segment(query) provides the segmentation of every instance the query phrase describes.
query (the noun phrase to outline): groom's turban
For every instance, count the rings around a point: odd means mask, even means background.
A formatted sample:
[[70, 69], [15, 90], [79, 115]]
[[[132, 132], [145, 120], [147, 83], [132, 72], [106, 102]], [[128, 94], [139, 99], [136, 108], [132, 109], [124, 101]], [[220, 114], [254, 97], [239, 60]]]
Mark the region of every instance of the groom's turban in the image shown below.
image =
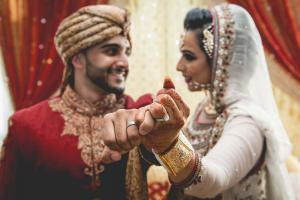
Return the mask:
[[104, 5], [94, 5], [90, 6], [87, 6], [80, 9], [68, 17], [63, 20], [60, 24], [56, 32], [54, 40], [56, 49], [65, 64], [68, 62], [71, 57], [80, 52], [80, 51], [109, 39], [120, 34], [126, 36], [130, 40], [128, 32], [130, 23], [128, 19], [129, 15], [127, 11], [123, 9], [114, 6]]

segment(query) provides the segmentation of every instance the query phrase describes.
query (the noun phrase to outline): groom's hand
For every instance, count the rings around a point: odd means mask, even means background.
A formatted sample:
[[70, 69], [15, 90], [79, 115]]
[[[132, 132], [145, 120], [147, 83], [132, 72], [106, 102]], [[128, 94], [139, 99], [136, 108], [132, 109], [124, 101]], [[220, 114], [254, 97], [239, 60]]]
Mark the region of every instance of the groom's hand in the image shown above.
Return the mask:
[[101, 131], [101, 137], [104, 142], [104, 144], [108, 146], [111, 150], [117, 151], [121, 153], [125, 153], [127, 152], [136, 146], [140, 144], [141, 140], [141, 136], [139, 134], [137, 126], [135, 122], [135, 117], [139, 111], [136, 109], [124, 110], [126, 109], [121, 109], [117, 111], [112, 113], [110, 113], [105, 115], [103, 119], [103, 123]]

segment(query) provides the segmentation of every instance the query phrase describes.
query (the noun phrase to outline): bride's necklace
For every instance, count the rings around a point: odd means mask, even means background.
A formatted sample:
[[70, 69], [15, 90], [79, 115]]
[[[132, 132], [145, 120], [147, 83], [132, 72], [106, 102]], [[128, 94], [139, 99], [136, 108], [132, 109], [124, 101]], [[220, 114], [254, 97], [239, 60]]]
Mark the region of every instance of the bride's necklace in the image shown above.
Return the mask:
[[214, 106], [209, 102], [208, 105], [204, 106], [203, 113], [204, 111], [205, 117], [207, 117], [209, 119], [216, 119], [218, 115], [218, 114]]
[[[192, 145], [193, 145], [195, 149], [199, 151], [202, 155], [205, 155], [217, 142], [221, 136], [223, 132], [225, 123], [227, 119], [227, 113], [225, 109], [221, 114], [218, 114], [214, 107], [209, 103], [197, 111], [199, 112], [198, 113], [192, 121], [188, 128], [188, 136]], [[203, 111], [204, 118], [207, 118], [207, 122], [202, 120], [198, 123], [197, 120]]]

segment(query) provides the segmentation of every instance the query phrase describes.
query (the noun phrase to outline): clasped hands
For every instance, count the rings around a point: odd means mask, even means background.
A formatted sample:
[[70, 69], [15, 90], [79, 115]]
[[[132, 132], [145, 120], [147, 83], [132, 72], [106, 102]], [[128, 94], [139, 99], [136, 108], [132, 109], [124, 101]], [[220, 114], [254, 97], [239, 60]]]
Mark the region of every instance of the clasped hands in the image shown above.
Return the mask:
[[122, 109], [104, 116], [103, 126], [101, 130], [101, 136], [106, 146], [103, 153], [103, 157], [102, 161], [107, 164], [120, 160], [122, 154], [126, 153], [138, 145], [143, 144], [149, 151], [153, 150], [157, 153], [162, 153], [167, 149], [178, 136], [181, 129], [184, 125], [189, 114], [189, 108], [177, 92], [173, 89], [161, 89], [158, 93], [152, 104], [146, 106], [138, 109], [129, 109], [131, 110]]

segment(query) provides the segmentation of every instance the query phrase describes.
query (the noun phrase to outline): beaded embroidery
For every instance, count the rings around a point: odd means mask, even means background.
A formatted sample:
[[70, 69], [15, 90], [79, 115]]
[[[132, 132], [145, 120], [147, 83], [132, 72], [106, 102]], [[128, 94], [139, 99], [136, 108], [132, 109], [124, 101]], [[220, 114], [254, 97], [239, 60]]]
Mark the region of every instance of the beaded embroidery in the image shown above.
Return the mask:
[[[214, 15], [217, 19], [214, 22], [215, 31], [214, 32], [214, 42], [213, 67], [212, 71], [214, 72], [212, 76], [213, 84], [213, 88], [211, 89], [212, 97], [211, 103], [213, 104], [219, 114], [214, 124], [212, 125], [200, 125], [196, 123], [195, 119], [197, 115], [201, 110], [201, 105], [197, 110], [191, 122], [188, 127], [187, 135], [193, 146], [196, 150], [204, 156], [217, 142], [223, 133], [224, 127], [228, 117], [228, 115], [221, 102], [224, 96], [228, 78], [229, 78], [228, 69], [233, 53], [233, 49], [235, 36], [234, 31], [234, 23], [233, 16], [228, 7], [225, 3], [225, 5], [215, 7], [212, 11]], [[260, 170], [243, 180], [232, 188], [231, 191], [234, 199], [266, 199], [266, 168], [264, 165]], [[199, 180], [197, 183], [201, 182], [201, 178], [205, 172], [204, 168], [199, 175]]]
[[222, 5], [224, 6], [217, 7], [212, 11], [218, 13], [218, 20], [214, 20], [215, 24], [216, 23], [214, 27], [220, 27], [214, 31], [215, 33], [214, 41], [215, 47], [215, 51], [213, 57], [213, 71], [212, 78], [213, 82], [212, 85], [213, 86], [212, 93], [212, 104], [216, 107], [217, 112], [221, 113], [223, 109], [221, 104], [221, 100], [224, 96], [228, 78], [229, 78], [228, 73], [228, 67], [229, 67], [233, 52], [234, 41], [235, 37], [233, 16], [229, 9], [228, 5]]
[[104, 171], [104, 167], [101, 163], [103, 157], [103, 153], [105, 146], [101, 138], [100, 131], [102, 126], [103, 120], [103, 115], [107, 113], [113, 112], [121, 108], [124, 108], [125, 102], [125, 98], [116, 99], [115, 95], [111, 94], [107, 95], [103, 100], [94, 105], [88, 103], [69, 87], [67, 87], [62, 97], [50, 100], [49, 105], [52, 110], [60, 113], [63, 118], [65, 122], [63, 131], [60, 136], [71, 135], [78, 136], [78, 147], [81, 151], [81, 157], [84, 162], [87, 166], [84, 170], [85, 174], [92, 177], [92, 186], [96, 187], [100, 186], [99, 174]]

